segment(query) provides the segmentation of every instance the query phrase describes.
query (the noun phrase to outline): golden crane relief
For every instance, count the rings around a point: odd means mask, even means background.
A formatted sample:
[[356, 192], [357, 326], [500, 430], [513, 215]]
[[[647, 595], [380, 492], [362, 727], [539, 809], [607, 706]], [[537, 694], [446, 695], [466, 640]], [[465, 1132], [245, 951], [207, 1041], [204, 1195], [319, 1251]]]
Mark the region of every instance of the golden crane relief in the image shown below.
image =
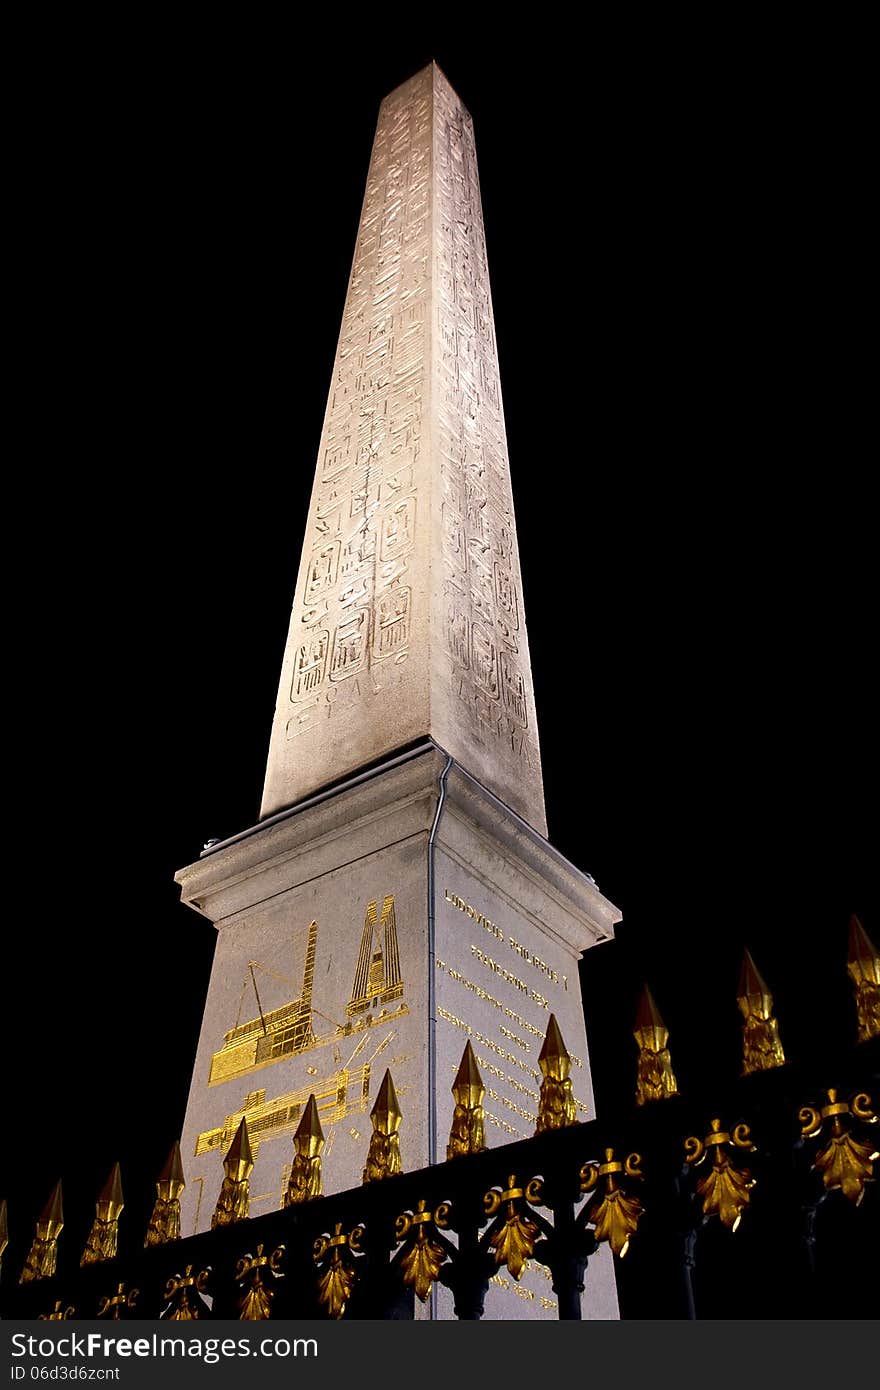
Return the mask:
[[404, 1284], [412, 1288], [423, 1303], [427, 1300], [431, 1285], [439, 1276], [441, 1266], [448, 1257], [448, 1247], [436, 1239], [437, 1230], [449, 1229], [450, 1206], [442, 1202], [434, 1211], [428, 1210], [426, 1199], [419, 1199], [415, 1212], [405, 1212], [396, 1218], [395, 1236], [398, 1243], [405, 1242], [399, 1258]]
[[[866, 1182], [873, 1181], [873, 1165], [880, 1155], [874, 1145], [857, 1140], [850, 1131], [853, 1120], [868, 1124], [876, 1123], [877, 1117], [871, 1106], [871, 1096], [865, 1093], [857, 1094], [850, 1103], [838, 1100], [838, 1092], [832, 1088], [827, 1091], [828, 1104], [820, 1109], [808, 1106], [801, 1109], [799, 1115], [803, 1137], [815, 1138], [821, 1133], [826, 1120], [830, 1120], [828, 1143], [817, 1155], [813, 1167], [820, 1172], [826, 1191], [839, 1189], [847, 1199], [857, 1206], [863, 1201]], [[849, 1116], [846, 1126], [843, 1120]]]
[[355, 1260], [361, 1249], [360, 1242], [365, 1228], [358, 1226], [348, 1233], [343, 1233], [341, 1223], [335, 1223], [333, 1236], [321, 1236], [314, 1242], [313, 1257], [318, 1268], [317, 1290], [319, 1303], [329, 1318], [337, 1320], [343, 1316], [357, 1279]]
[[[312, 1002], [319, 926], [315, 920], [309, 925], [300, 996], [272, 1010], [264, 1009], [256, 976], [296, 988], [291, 980], [268, 969], [258, 961], [249, 961], [244, 976], [236, 1024], [224, 1034], [223, 1046], [212, 1057], [208, 1086], [219, 1085], [295, 1056], [339, 1044], [342, 1040], [406, 1015], [410, 1011], [402, 998], [404, 987], [401, 977], [394, 894], [385, 896], [380, 914], [377, 899], [368, 903], [353, 987], [344, 1022], [327, 1016]], [[240, 1021], [245, 998], [252, 989], [258, 1016]], [[328, 1031], [317, 1032], [316, 1018], [329, 1026]]]
[[743, 958], [737, 994], [737, 1003], [743, 1018], [743, 1058], [741, 1075], [746, 1076], [783, 1065], [786, 1061], [778, 1030], [778, 1022], [773, 1015], [773, 998], [747, 949]]
[[673, 1097], [679, 1094], [676, 1079], [672, 1070], [670, 1053], [667, 1046], [669, 1034], [649, 989], [645, 984], [638, 1007], [633, 1032], [639, 1051], [637, 1066], [636, 1104], [640, 1106], [649, 1102]]
[[577, 1123], [577, 1108], [570, 1079], [571, 1061], [555, 1016], [551, 1013], [547, 1022], [546, 1035], [537, 1061], [543, 1077], [540, 1089], [539, 1106], [535, 1133], [539, 1134], [547, 1130], [555, 1130]]
[[402, 1117], [390, 1070], [386, 1069], [377, 1097], [370, 1116], [373, 1129], [362, 1179], [364, 1184], [399, 1174], [402, 1170], [399, 1142], [399, 1133]]
[[183, 1275], [175, 1274], [167, 1280], [164, 1296], [167, 1301], [166, 1307], [160, 1314], [160, 1320], [197, 1320], [208, 1314], [210, 1310], [201, 1295], [206, 1289], [210, 1274], [210, 1267], [201, 1270], [197, 1275], [193, 1275], [193, 1265], [187, 1265]]
[[460, 1065], [451, 1089], [456, 1102], [447, 1149], [447, 1159], [485, 1151], [483, 1101], [485, 1090], [470, 1040], [467, 1040]]
[[112, 1320], [121, 1320], [127, 1311], [133, 1310], [140, 1294], [140, 1289], [134, 1288], [127, 1291], [124, 1282], [119, 1282], [115, 1291], [112, 1295], [100, 1297], [97, 1314], [98, 1318], [108, 1317]]
[[286, 1207], [319, 1197], [322, 1193], [321, 1152], [325, 1143], [314, 1094], [310, 1094], [309, 1099], [294, 1138], [295, 1155], [291, 1166], [289, 1182], [282, 1204]]
[[63, 1300], [56, 1300], [52, 1312], [39, 1315], [39, 1320], [68, 1320], [73, 1318], [75, 1314], [75, 1309], [73, 1305], [64, 1306]]
[[506, 1265], [514, 1280], [519, 1281], [526, 1261], [531, 1258], [540, 1232], [539, 1226], [525, 1215], [525, 1203], [536, 1205], [541, 1201], [541, 1181], [533, 1178], [525, 1188], [518, 1186], [516, 1176], [510, 1174], [505, 1190], [492, 1189], [484, 1195], [484, 1207], [486, 1215], [491, 1218], [502, 1214], [487, 1243], [493, 1251], [496, 1265]]
[[2, 1273], [2, 1261], [3, 1255], [8, 1245], [8, 1222], [7, 1201], [4, 1199], [0, 1201], [0, 1273]]
[[271, 1307], [276, 1293], [267, 1281], [283, 1278], [279, 1268], [285, 1249], [283, 1243], [267, 1256], [263, 1253], [264, 1247], [259, 1243], [255, 1255], [247, 1254], [238, 1261], [235, 1280], [242, 1286], [242, 1295], [238, 1302], [240, 1320], [264, 1320], [271, 1317]]
[[179, 1141], [175, 1141], [156, 1183], [156, 1198], [144, 1242], [146, 1248], [166, 1243], [180, 1238], [180, 1197], [185, 1187]]
[[[274, 1010], [264, 1012], [255, 973], [259, 970], [271, 978], [287, 983], [284, 977], [275, 975], [255, 961], [248, 961], [239, 1008], [239, 1016], [233, 1028], [225, 1033], [223, 1046], [212, 1058], [209, 1085], [214, 1085], [279, 1060], [283, 1057], [302, 1053], [316, 1045], [313, 1023], [312, 997], [318, 930], [317, 922], [313, 920], [309, 925], [300, 996]], [[252, 986], [259, 1017], [240, 1022], [240, 1015], [248, 980]]]
[[249, 1213], [249, 1178], [254, 1166], [254, 1161], [248, 1134], [247, 1120], [243, 1117], [224, 1161], [225, 1176], [211, 1222], [212, 1229], [246, 1219]]
[[117, 1161], [97, 1199], [95, 1216], [80, 1263], [81, 1267], [113, 1259], [117, 1253], [118, 1239], [118, 1220], [124, 1208], [120, 1166]]
[[853, 985], [857, 1012], [857, 1042], [862, 1043], [880, 1036], [880, 953], [871, 941], [858, 918], [853, 914], [849, 924], [847, 970]]
[[53, 1277], [56, 1271], [59, 1238], [64, 1225], [62, 1202], [62, 1185], [59, 1181], [37, 1220], [35, 1235], [19, 1283], [24, 1284], [38, 1280]]
[[582, 1193], [593, 1192], [601, 1176], [606, 1180], [605, 1194], [600, 1201], [594, 1201], [587, 1212], [587, 1219], [594, 1227], [595, 1239], [599, 1242], [608, 1242], [614, 1254], [622, 1258], [626, 1255], [631, 1239], [635, 1235], [643, 1209], [638, 1196], [627, 1194], [619, 1184], [620, 1175], [641, 1180], [644, 1175], [640, 1168], [641, 1158], [637, 1153], [630, 1153], [624, 1162], [615, 1161], [613, 1149], [606, 1147], [604, 1164], [595, 1160], [586, 1162], [580, 1170], [580, 1187]]
[[744, 1212], [750, 1203], [750, 1190], [756, 1183], [749, 1169], [734, 1167], [726, 1150], [729, 1145], [741, 1151], [754, 1151], [755, 1145], [751, 1142], [749, 1126], [740, 1123], [730, 1132], [722, 1130], [720, 1118], [710, 1120], [710, 1133], [703, 1141], [694, 1136], [685, 1140], [686, 1162], [692, 1166], [698, 1166], [711, 1153], [712, 1165], [708, 1173], [697, 1181], [697, 1193], [701, 1197], [704, 1216], [718, 1215], [722, 1223], [733, 1232], [737, 1230]]

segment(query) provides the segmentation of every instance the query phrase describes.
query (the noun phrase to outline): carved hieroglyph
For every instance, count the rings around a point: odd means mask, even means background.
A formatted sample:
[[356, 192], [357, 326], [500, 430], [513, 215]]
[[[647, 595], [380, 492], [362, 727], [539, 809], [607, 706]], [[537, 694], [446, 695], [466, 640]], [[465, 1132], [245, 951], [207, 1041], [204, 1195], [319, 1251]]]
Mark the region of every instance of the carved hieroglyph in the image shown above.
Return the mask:
[[428, 735], [544, 835], [547, 829], [480, 198], [471, 118], [439, 69], [432, 64], [387, 97], [381, 107], [320, 448], [272, 733], [261, 815], [265, 817], [404, 744]]

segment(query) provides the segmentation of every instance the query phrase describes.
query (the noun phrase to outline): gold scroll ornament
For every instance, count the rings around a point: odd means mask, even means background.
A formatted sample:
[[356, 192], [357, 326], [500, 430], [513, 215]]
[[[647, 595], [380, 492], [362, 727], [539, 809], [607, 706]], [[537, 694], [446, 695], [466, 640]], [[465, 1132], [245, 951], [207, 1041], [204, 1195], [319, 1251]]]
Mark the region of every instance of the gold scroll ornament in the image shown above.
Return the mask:
[[125, 1316], [127, 1311], [134, 1309], [140, 1292], [136, 1287], [127, 1291], [124, 1282], [119, 1282], [115, 1291], [112, 1295], [104, 1296], [100, 1298], [97, 1314], [98, 1319], [106, 1317], [112, 1320], [119, 1320]]
[[280, 1245], [269, 1255], [265, 1255], [263, 1244], [258, 1244], [255, 1255], [247, 1254], [238, 1261], [236, 1272], [236, 1280], [242, 1288], [242, 1294], [238, 1301], [239, 1320], [264, 1320], [270, 1318], [275, 1291], [271, 1286], [271, 1281], [283, 1278], [279, 1266], [285, 1250], [284, 1244]]
[[448, 1229], [450, 1212], [448, 1204], [442, 1203], [433, 1211], [428, 1209], [426, 1199], [420, 1199], [414, 1212], [405, 1212], [397, 1217], [395, 1233], [398, 1242], [405, 1242], [399, 1260], [405, 1286], [412, 1287], [422, 1303], [426, 1301], [432, 1284], [438, 1278], [441, 1266], [448, 1257], [447, 1248], [435, 1238], [438, 1230]]
[[484, 1209], [488, 1217], [501, 1217], [488, 1242], [493, 1251], [496, 1265], [506, 1265], [513, 1279], [519, 1281], [526, 1261], [531, 1258], [540, 1232], [539, 1226], [526, 1215], [526, 1203], [536, 1205], [540, 1202], [541, 1184], [540, 1179], [533, 1179], [524, 1187], [518, 1185], [514, 1174], [508, 1176], [506, 1188], [502, 1190], [492, 1189], [484, 1195]]
[[322, 1235], [314, 1243], [314, 1259], [318, 1268], [317, 1290], [319, 1303], [329, 1318], [336, 1320], [342, 1318], [357, 1280], [357, 1274], [354, 1257], [361, 1252], [360, 1242], [365, 1230], [360, 1225], [348, 1233], [343, 1233], [341, 1223], [335, 1223], [333, 1236]]
[[210, 1311], [201, 1296], [207, 1286], [210, 1273], [210, 1267], [202, 1269], [197, 1275], [193, 1275], [193, 1265], [186, 1265], [183, 1275], [177, 1274], [171, 1276], [166, 1283], [165, 1297], [168, 1302], [166, 1308], [160, 1315], [161, 1320], [198, 1320]]
[[751, 1141], [749, 1126], [740, 1123], [730, 1132], [722, 1130], [720, 1118], [710, 1120], [710, 1133], [702, 1140], [695, 1136], [685, 1139], [685, 1154], [688, 1165], [697, 1166], [711, 1153], [712, 1163], [708, 1173], [697, 1181], [697, 1193], [701, 1197], [704, 1217], [718, 1216], [722, 1223], [734, 1233], [739, 1227], [743, 1214], [750, 1203], [750, 1192], [756, 1183], [749, 1169], [734, 1167], [726, 1150], [731, 1146], [740, 1151], [754, 1151], [755, 1147]]
[[594, 1227], [595, 1239], [599, 1242], [608, 1242], [614, 1254], [621, 1258], [625, 1256], [644, 1211], [637, 1195], [627, 1193], [620, 1185], [620, 1176], [642, 1180], [644, 1176], [640, 1168], [641, 1158], [637, 1153], [630, 1153], [624, 1162], [615, 1161], [613, 1149], [606, 1147], [604, 1164], [595, 1160], [586, 1162], [580, 1170], [580, 1188], [583, 1193], [593, 1192], [600, 1178], [605, 1178], [605, 1192], [600, 1201], [594, 1201], [588, 1211], [587, 1218]]
[[851, 1131], [853, 1121], [869, 1124], [877, 1123], [877, 1117], [871, 1106], [871, 1097], [866, 1093], [857, 1094], [850, 1103], [838, 1099], [838, 1092], [832, 1088], [827, 1091], [828, 1104], [820, 1109], [808, 1106], [801, 1109], [799, 1115], [803, 1137], [816, 1138], [822, 1131], [826, 1121], [830, 1121], [828, 1143], [817, 1155], [814, 1166], [821, 1174], [826, 1191], [838, 1190], [857, 1207], [862, 1203], [867, 1182], [873, 1181], [873, 1165], [880, 1155], [874, 1146], [855, 1138]]

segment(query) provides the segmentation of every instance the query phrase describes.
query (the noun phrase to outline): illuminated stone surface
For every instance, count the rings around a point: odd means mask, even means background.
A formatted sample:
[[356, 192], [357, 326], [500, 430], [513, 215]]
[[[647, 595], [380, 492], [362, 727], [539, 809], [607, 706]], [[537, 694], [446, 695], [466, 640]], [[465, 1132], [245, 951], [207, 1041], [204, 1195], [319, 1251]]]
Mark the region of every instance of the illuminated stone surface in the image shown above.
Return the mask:
[[382, 102], [323, 430], [272, 733], [261, 817], [287, 807], [319, 788], [423, 736], [430, 736], [539, 831], [546, 833], [542, 780], [483, 225], [471, 118], [439, 69], [432, 64]]
[[[595, 1116], [577, 963], [582, 951], [611, 935], [619, 914], [589, 879], [453, 763], [432, 849], [429, 844], [446, 757], [430, 745], [407, 760], [219, 846], [177, 875], [185, 901], [217, 924], [218, 940], [182, 1139], [187, 1188], [181, 1203], [183, 1234], [207, 1227], [224, 1173], [221, 1159], [245, 1113], [256, 1162], [251, 1179], [251, 1214], [281, 1207], [293, 1151], [293, 1136], [310, 1092], [315, 1092], [326, 1143], [322, 1158], [325, 1193], [359, 1186], [369, 1143], [371, 1110], [386, 1067], [391, 1069], [403, 1116], [399, 1143], [405, 1171], [444, 1161], [454, 1104], [451, 1089], [465, 1043], [470, 1037], [485, 1085], [485, 1140], [491, 1148], [532, 1134], [540, 1081], [537, 1060], [550, 1011], [555, 1013], [570, 1053], [579, 1118]], [[491, 1286], [486, 1316], [555, 1317], [554, 1298], [542, 1272], [527, 1272], [519, 1293], [501, 1284]], [[613, 1276], [604, 1252], [590, 1263], [590, 1316], [616, 1316]], [[433, 893], [429, 901], [429, 864], [433, 853]], [[441, 1293], [439, 1313], [451, 1316]]]
[[[270, 747], [261, 824], [219, 845], [177, 875], [184, 901], [216, 924], [218, 939], [181, 1144], [187, 1184], [181, 1203], [182, 1234], [207, 1229], [222, 1181], [224, 1154], [245, 1114], [255, 1161], [250, 1181], [251, 1216], [283, 1206], [298, 1123], [313, 1092], [323, 1133], [322, 1184], [327, 1194], [360, 1185], [371, 1134], [370, 1116], [386, 1067], [390, 1069], [403, 1116], [399, 1136], [403, 1169], [444, 1161], [454, 1104], [450, 1089], [469, 1038], [485, 1085], [485, 1142], [492, 1148], [534, 1133], [540, 1082], [538, 1059], [549, 1015], [554, 1012], [569, 1052], [579, 1119], [595, 1115], [577, 963], [583, 951], [611, 935], [619, 914], [592, 882], [547, 843], [540, 765], [471, 121], [440, 70], [432, 65], [391, 94], [382, 105], [322, 440]], [[489, 1318], [557, 1318], [548, 1272], [534, 1264], [517, 1284], [502, 1268], [486, 1299]], [[588, 1265], [584, 1317], [618, 1316], [611, 1252], [604, 1246]], [[415, 750], [329, 792], [319, 790], [413, 742]], [[450, 1296], [438, 1289], [435, 1314], [453, 1317]]]

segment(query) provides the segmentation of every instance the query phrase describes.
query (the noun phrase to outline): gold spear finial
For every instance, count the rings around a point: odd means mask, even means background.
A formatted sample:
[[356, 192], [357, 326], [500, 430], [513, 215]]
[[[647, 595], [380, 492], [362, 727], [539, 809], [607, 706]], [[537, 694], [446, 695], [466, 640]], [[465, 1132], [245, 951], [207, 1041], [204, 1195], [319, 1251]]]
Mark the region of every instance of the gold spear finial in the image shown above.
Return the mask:
[[124, 1206], [120, 1165], [116, 1162], [97, 1198], [95, 1218], [80, 1262], [81, 1267], [113, 1259], [117, 1253], [118, 1239], [118, 1221]]
[[456, 1102], [447, 1149], [447, 1159], [485, 1151], [484, 1132], [484, 1114], [482, 1106], [485, 1090], [472, 1046], [468, 1039], [451, 1090]]
[[225, 1176], [211, 1222], [212, 1229], [246, 1219], [249, 1213], [249, 1177], [254, 1165], [254, 1161], [249, 1139], [246, 1119], [243, 1117], [224, 1160]]
[[736, 1000], [743, 1017], [743, 1060], [740, 1074], [744, 1076], [783, 1065], [786, 1061], [778, 1030], [778, 1022], [773, 1015], [773, 998], [750, 953], [746, 948], [743, 957]]
[[0, 1270], [2, 1270], [2, 1260], [3, 1254], [8, 1245], [8, 1224], [7, 1203], [5, 1199], [0, 1200]]
[[636, 1104], [640, 1106], [648, 1102], [673, 1097], [679, 1094], [676, 1079], [672, 1070], [671, 1057], [667, 1046], [669, 1034], [648, 986], [644, 985], [639, 1001], [633, 1032], [639, 1051], [637, 1066]]
[[535, 1133], [562, 1128], [577, 1122], [577, 1110], [570, 1079], [571, 1061], [555, 1016], [551, 1013], [548, 1020], [545, 1038], [537, 1061], [543, 1077], [540, 1089], [539, 1107]]
[[59, 1180], [37, 1220], [35, 1235], [19, 1282], [23, 1284], [53, 1276], [56, 1270], [58, 1247], [58, 1240], [64, 1225], [62, 1201], [62, 1184]]
[[150, 1219], [144, 1242], [145, 1247], [160, 1245], [180, 1238], [180, 1197], [185, 1187], [184, 1175], [179, 1142], [175, 1141], [156, 1182], [156, 1199]]
[[294, 1137], [295, 1156], [292, 1163], [288, 1187], [284, 1197], [284, 1207], [309, 1200], [322, 1195], [321, 1153], [325, 1142], [314, 1094], [310, 1095]]
[[400, 1128], [402, 1117], [390, 1071], [386, 1069], [371, 1115], [373, 1131], [362, 1181], [366, 1183], [392, 1176], [402, 1171], [398, 1132]]
[[862, 1043], [880, 1036], [880, 954], [868, 936], [858, 917], [853, 914], [849, 924], [847, 970], [853, 984], [857, 1011], [857, 1042]]

